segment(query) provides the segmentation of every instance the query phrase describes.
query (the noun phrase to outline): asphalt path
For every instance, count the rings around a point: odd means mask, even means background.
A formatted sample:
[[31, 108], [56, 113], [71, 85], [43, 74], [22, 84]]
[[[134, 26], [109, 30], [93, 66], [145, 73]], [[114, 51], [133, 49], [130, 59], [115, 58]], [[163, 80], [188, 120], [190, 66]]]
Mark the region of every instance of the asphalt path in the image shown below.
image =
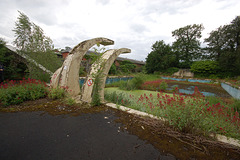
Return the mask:
[[107, 111], [102, 111], [98, 113], [87, 113], [76, 116], [66, 115], [56, 115], [54, 116], [44, 112], [28, 112], [6, 113], [0, 113], [0, 160], [49, 160], [47, 159], [56, 160], [72, 160], [77, 159], [86, 160], [135, 160], [172, 159], [176, 159], [173, 155], [161, 153], [152, 145], [134, 135], [129, 134], [127, 131], [121, 130], [122, 124], [115, 122], [116, 116], [111, 109]]

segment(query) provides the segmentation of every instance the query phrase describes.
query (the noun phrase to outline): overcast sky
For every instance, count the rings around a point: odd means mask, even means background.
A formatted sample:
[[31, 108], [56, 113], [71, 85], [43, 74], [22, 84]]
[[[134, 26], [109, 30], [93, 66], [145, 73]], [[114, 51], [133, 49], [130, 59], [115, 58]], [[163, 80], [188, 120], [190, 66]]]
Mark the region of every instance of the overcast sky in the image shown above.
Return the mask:
[[44, 31], [46, 35], [50, 37], [53, 41], [55, 48], [63, 48], [67, 46], [73, 47], [84, 40], [99, 37], [104, 37], [109, 38], [115, 41], [115, 45], [107, 47], [108, 49], [115, 48], [128, 48], [132, 50], [132, 53], [123, 55], [125, 57], [143, 61], [151, 51], [152, 44], [159, 40], [163, 40], [170, 45], [174, 40], [171, 32], [178, 28], [193, 24], [203, 24], [205, 29], [202, 33], [202, 39], [207, 38], [209, 33], [222, 25], [229, 24], [236, 16], [240, 15], [240, 0], [0, 0], [0, 37], [5, 39], [10, 44], [12, 44], [14, 37], [13, 29], [18, 16], [18, 10], [27, 15], [31, 21], [40, 26]]

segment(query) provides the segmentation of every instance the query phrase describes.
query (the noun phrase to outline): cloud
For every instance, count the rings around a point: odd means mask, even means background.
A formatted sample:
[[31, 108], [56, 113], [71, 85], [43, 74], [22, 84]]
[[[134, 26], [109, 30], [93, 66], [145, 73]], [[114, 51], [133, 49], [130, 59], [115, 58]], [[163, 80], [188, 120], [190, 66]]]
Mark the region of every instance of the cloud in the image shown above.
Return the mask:
[[148, 31], [148, 29], [145, 25], [139, 24], [131, 24], [131, 29], [135, 32], [142, 34], [143, 32]]
[[222, 25], [229, 24], [239, 13], [240, 4], [239, 0], [170, 0], [122, 0], [118, 1], [114, 0], [33, 0], [0, 0], [0, 36], [11, 42], [14, 40], [14, 34], [12, 31], [15, 22], [18, 16], [17, 10], [21, 11], [27, 15], [31, 21], [38, 25], [44, 30], [45, 34], [51, 38], [57, 48], [63, 48], [67, 46], [73, 47], [82, 41], [97, 37], [105, 37], [115, 40], [115, 45], [108, 48], [130, 48], [133, 53], [124, 55], [131, 58], [144, 61], [148, 53], [150, 53], [152, 44], [159, 40], [163, 40], [167, 43], [171, 44], [174, 40], [172, 36], [171, 32], [181, 27], [192, 24], [203, 24], [205, 29], [202, 33], [203, 39], [207, 37], [210, 32]]
[[96, 2], [100, 4], [105, 5], [109, 3], [111, 1], [109, 0], [97, 0]]

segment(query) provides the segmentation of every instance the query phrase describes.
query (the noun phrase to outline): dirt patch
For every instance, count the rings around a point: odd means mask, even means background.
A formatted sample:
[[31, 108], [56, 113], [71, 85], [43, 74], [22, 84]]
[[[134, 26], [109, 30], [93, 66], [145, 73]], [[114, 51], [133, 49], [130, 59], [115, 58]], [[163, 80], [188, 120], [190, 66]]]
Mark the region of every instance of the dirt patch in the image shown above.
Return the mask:
[[180, 159], [205, 159], [203, 158], [210, 159], [238, 159], [240, 156], [240, 148], [227, 144], [220, 142], [218, 142], [211, 138], [200, 135], [185, 133], [180, 132], [164, 123], [162, 121], [146, 117], [142, 117], [130, 114], [120, 112], [117, 114], [121, 114], [120, 119], [116, 120], [124, 124], [124, 129], [128, 130], [129, 133], [134, 134], [147, 141], [152, 144], [162, 152], [165, 153], [169, 153], [175, 156]]

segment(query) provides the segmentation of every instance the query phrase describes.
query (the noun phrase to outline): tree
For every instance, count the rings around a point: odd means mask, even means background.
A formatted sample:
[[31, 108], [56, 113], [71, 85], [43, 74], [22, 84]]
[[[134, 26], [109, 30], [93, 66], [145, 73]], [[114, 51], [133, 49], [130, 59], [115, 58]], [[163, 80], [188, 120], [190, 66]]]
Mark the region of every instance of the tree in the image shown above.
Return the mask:
[[235, 75], [239, 75], [240, 73], [239, 69], [240, 67], [240, 16], [237, 16], [231, 23], [227, 25], [221, 26], [215, 30], [210, 33], [209, 37], [205, 39], [205, 42], [209, 43], [207, 48], [209, 52], [210, 58], [217, 61], [219, 64], [222, 70], [229, 74], [230, 76]]
[[226, 33], [227, 27], [225, 26], [220, 26], [219, 28], [214, 31], [211, 32], [209, 37], [204, 40], [204, 42], [207, 42], [208, 44], [207, 50], [209, 51], [209, 58], [212, 59], [216, 60], [218, 61], [220, 57], [221, 53], [222, 54], [224, 46], [225, 46], [226, 40]]
[[132, 63], [132, 62], [128, 60], [126, 60], [118, 62], [120, 63], [120, 66], [119, 66], [122, 72], [124, 73], [128, 73], [135, 72], [136, 65]]
[[200, 40], [199, 40], [201, 37], [201, 33], [204, 28], [202, 24], [198, 25], [196, 24], [192, 24], [194, 25], [188, 25], [186, 26], [173, 31], [172, 34], [173, 38], [174, 36], [176, 40], [173, 44], [173, 47], [180, 61], [183, 65], [182, 67], [186, 67], [189, 68], [192, 62], [195, 60], [199, 59], [201, 54]]
[[6, 47], [6, 43], [4, 39], [2, 38], [0, 38], [0, 65], [1, 63], [4, 67], [4, 79], [12, 79], [23, 78], [21, 77], [25, 74], [25, 70], [27, 69], [27, 66], [19, 59], [20, 57], [15, 54], [10, 50]]
[[19, 50], [25, 52], [23, 53], [38, 52], [44, 52], [48, 51], [53, 50], [53, 43], [51, 39], [45, 35], [41, 27], [31, 22], [30, 21], [28, 17], [23, 13], [19, 11], [18, 10], [19, 14], [20, 14], [15, 23], [15, 27], [13, 30], [13, 31], [15, 34], [16, 40], [15, 38], [14, 43], [19, 49]]
[[148, 55], [146, 59], [146, 65], [145, 65], [147, 73], [154, 73], [155, 71], [159, 71], [163, 72], [167, 69], [171, 67], [174, 67], [178, 65], [177, 57], [175, 53], [173, 51], [171, 46], [167, 44], [165, 44], [163, 40], [161, 41], [156, 41], [152, 46], [152, 50]]
[[[16, 22], [15, 23], [15, 27], [13, 30], [15, 34], [16, 40], [15, 38], [14, 43], [18, 48], [18, 52], [26, 54], [31, 58], [49, 70], [53, 72], [54, 72], [61, 66], [62, 62], [62, 60], [55, 55], [54, 52], [54, 48], [53, 43], [51, 39], [45, 35], [43, 29], [34, 23], [30, 21], [28, 17], [23, 13], [19, 11], [19, 16]], [[50, 80], [50, 75], [44, 72], [37, 66], [33, 63], [28, 61], [29, 77], [32, 78], [43, 80], [47, 82]]]

